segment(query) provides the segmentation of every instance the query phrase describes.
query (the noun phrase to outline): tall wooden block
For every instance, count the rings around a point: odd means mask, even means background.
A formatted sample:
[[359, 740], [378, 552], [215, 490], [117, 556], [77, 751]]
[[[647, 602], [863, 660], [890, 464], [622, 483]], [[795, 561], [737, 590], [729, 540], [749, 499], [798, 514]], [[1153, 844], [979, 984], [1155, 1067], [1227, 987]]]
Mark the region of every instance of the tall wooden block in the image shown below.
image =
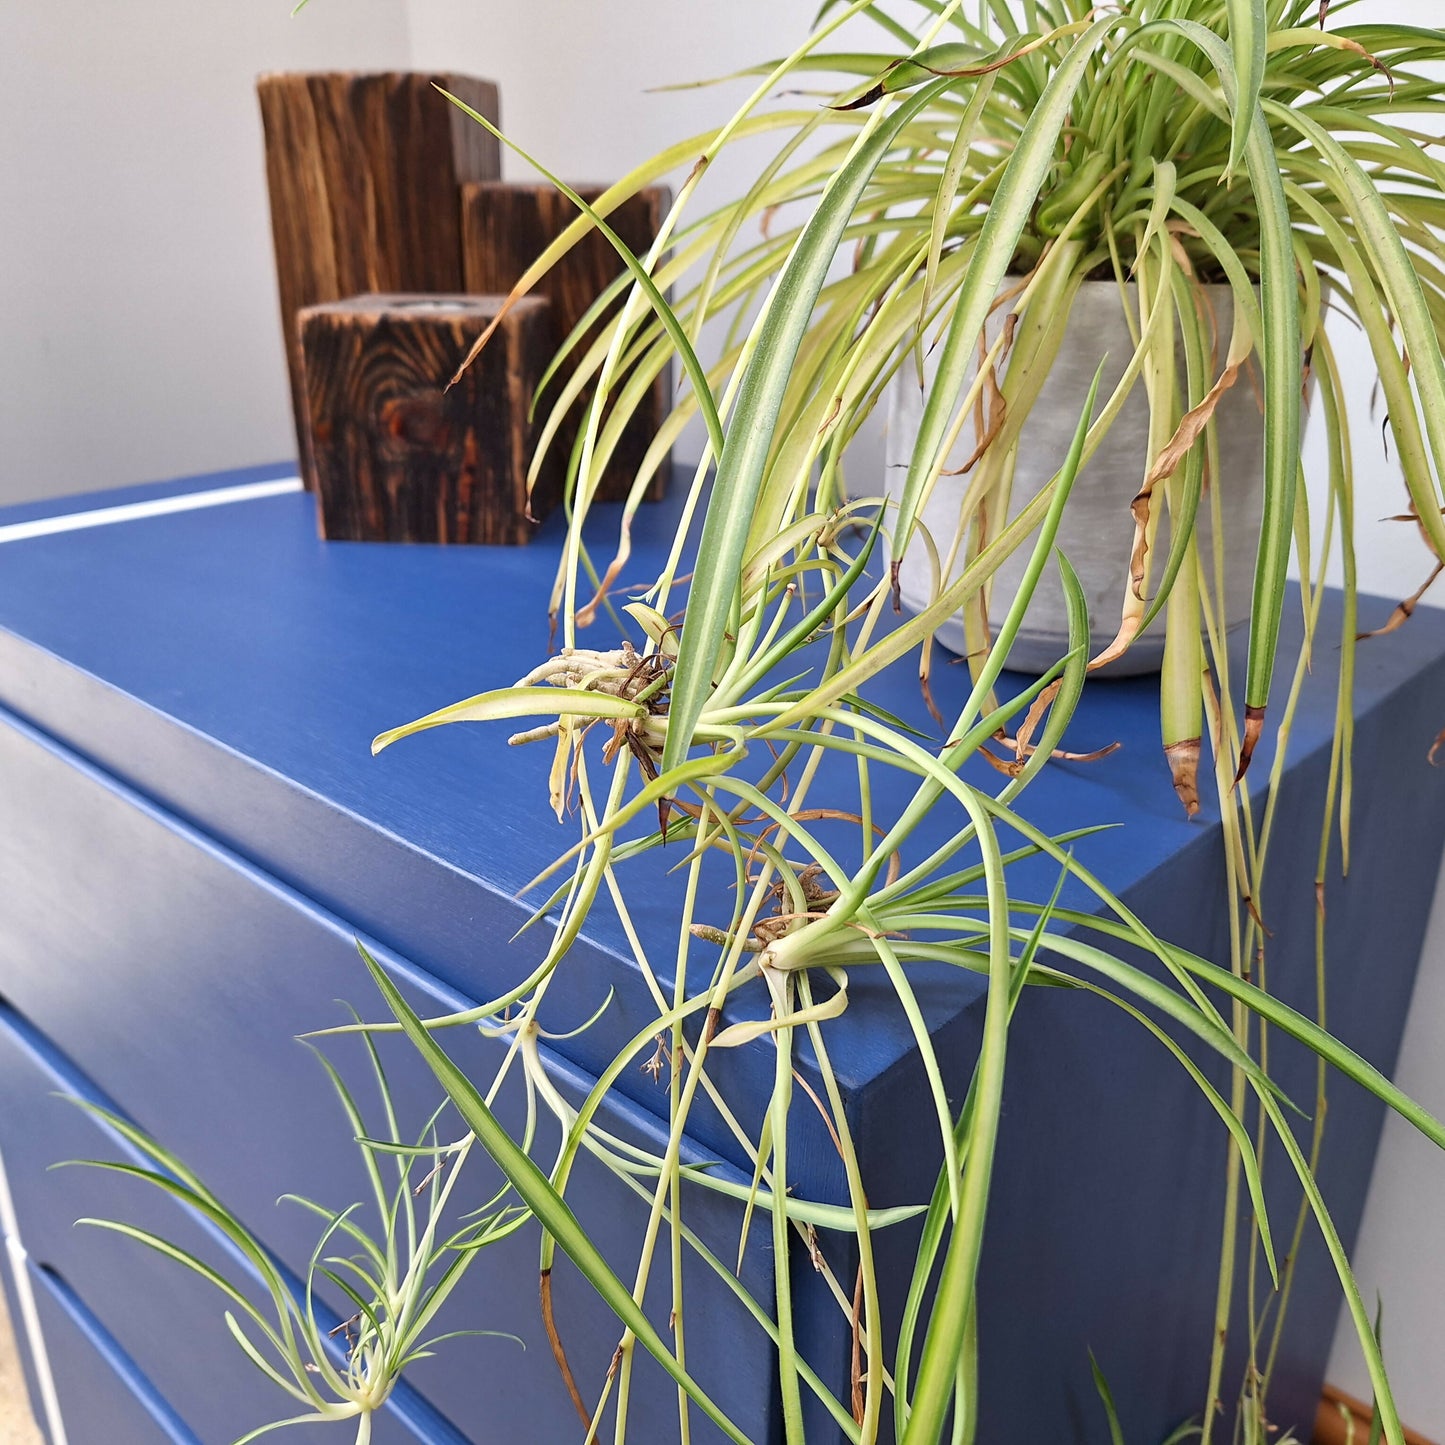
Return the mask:
[[495, 122], [499, 115], [497, 87], [492, 83], [450, 73], [271, 73], [258, 80], [281, 308], [303, 473], [309, 487], [314, 479], [303, 427], [304, 401], [297, 313], [300, 309], [364, 292], [424, 291], [456, 293], [463, 289], [458, 186], [500, 175], [498, 141], [436, 91], [440, 85]]
[[[501, 297], [401, 295], [364, 295], [305, 309], [299, 316], [309, 440], [315, 471], [321, 534], [328, 539], [522, 544], [531, 533], [526, 480], [535, 431], [527, 410], [550, 354], [547, 301], [529, 297], [509, 310], [483, 352], [449, 391], [445, 385], [502, 306]], [[540, 518], [556, 499], [555, 474], [550, 468], [534, 492], [530, 516]]]
[[[578, 216], [575, 206], [552, 186], [481, 181], [462, 188], [462, 233], [466, 290], [487, 293], [507, 293], [531, 263]], [[533, 294], [544, 295], [551, 303], [556, 346], [566, 338], [611, 281], [626, 268], [608, 240], [595, 231], [586, 237], [545, 277]], [[627, 495], [643, 459], [670, 407], [670, 368], [664, 366], [619, 439], [603, 477], [598, 495], [617, 500]], [[609, 214], [606, 221], [635, 254], [643, 256], [652, 244], [671, 198], [665, 187], [647, 188]], [[554, 443], [565, 469], [593, 390], [589, 386], [571, 408], [568, 419]], [[566, 367], [540, 400], [537, 413], [544, 422], [571, 371]], [[656, 501], [667, 491], [670, 463], [665, 460], [649, 487], [646, 497]], [[590, 204], [606, 189], [597, 185], [574, 188]], [[574, 353], [580, 358], [587, 348], [585, 339]]]

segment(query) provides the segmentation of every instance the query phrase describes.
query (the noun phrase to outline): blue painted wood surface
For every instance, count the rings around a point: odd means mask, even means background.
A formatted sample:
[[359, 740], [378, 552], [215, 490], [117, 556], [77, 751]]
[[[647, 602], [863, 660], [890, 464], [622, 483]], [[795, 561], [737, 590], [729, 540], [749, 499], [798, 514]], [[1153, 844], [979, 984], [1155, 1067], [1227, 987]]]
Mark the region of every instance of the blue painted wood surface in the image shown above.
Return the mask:
[[[434, 997], [484, 998], [519, 977], [543, 946], [536, 933], [503, 946], [528, 910], [512, 894], [572, 839], [545, 811], [546, 750], [506, 750], [500, 728], [451, 728], [417, 738], [372, 761], [366, 745], [379, 729], [521, 675], [546, 653], [545, 600], [560, 543], [555, 521], [529, 549], [382, 547], [317, 542], [309, 497], [297, 495], [10, 544], [0, 555], [0, 750], [0, 991], [130, 1112], [190, 1159], [287, 1256], [303, 1245], [268, 1203], [281, 1190], [348, 1178], [342, 1134], [291, 1033], [329, 1021], [332, 997], [368, 1002], [346, 938], [359, 930]], [[1100, 1439], [1086, 1352], [1093, 1348], [1112, 1380], [1131, 1444], [1156, 1439], [1202, 1404], [1221, 1210], [1225, 1135], [1160, 1046], [1101, 1002], [1038, 992], [1025, 998], [1011, 1045], [1005, 1124], [982, 1283], [986, 1440]], [[1383, 1068], [1395, 1059], [1445, 827], [1445, 781], [1423, 759], [1445, 715], [1445, 621], [1420, 613], [1407, 630], [1361, 650], [1358, 687], [1355, 873], [1331, 893], [1333, 1026]], [[1028, 794], [1029, 816], [1052, 831], [1100, 821], [1126, 826], [1078, 845], [1081, 856], [1172, 940], [1222, 962], [1227, 958], [1218, 823], [1182, 819], [1159, 753], [1154, 682], [1091, 684], [1068, 740], [1081, 750], [1119, 739], [1124, 749], [1098, 764], [1051, 766]], [[862, 980], [830, 1039], [875, 1205], [926, 1198], [937, 1155], [905, 1024], [877, 989]], [[1322, 640], [1299, 712], [1265, 897], [1271, 986], [1304, 1007], [1313, 994], [1313, 870], [1332, 709], [1333, 655]], [[646, 1003], [617, 922], [600, 912], [571, 958], [553, 1028], [580, 1023], [612, 988], [617, 999], [596, 1029], [558, 1046], [558, 1064], [583, 1085], [645, 1018]], [[1275, 1395], [1280, 1424], [1309, 1423], [1339, 1298], [1318, 1245], [1309, 1234]], [[1354, 1237], [1379, 1128], [1380, 1109], [1341, 1083], [1333, 1094], [1323, 1179], [1343, 1235]], [[982, 988], [974, 978], [923, 977], [927, 1018], [961, 1090], [976, 1046]], [[838, 1390], [847, 1382], [847, 1325], [802, 1271], [810, 1357]], [[840, 1197], [841, 1178], [823, 1131], [801, 1118], [793, 1187], [809, 1197]], [[768, 1352], [748, 1346], [732, 1382], [759, 1442], [772, 1438]], [[721, 1078], [750, 1118], [771, 1084], [769, 1048], [761, 1044], [731, 1058]], [[487, 1377], [488, 1363], [463, 1346], [465, 1362], [417, 1383], [469, 1432], [481, 1429], [449, 1406]], [[669, 954], [678, 892], [655, 866], [639, 912], [644, 942]], [[596, 1380], [616, 1335], [610, 1320], [578, 1293], [579, 1344]], [[674, 520], [669, 506], [644, 512], [629, 577], [650, 577]], [[1279, 1043], [1273, 1064], [1296, 1099], [1313, 1099], [1309, 1061]], [[645, 1076], [626, 1071], [635, 1129], [664, 1108]], [[496, 1276], [525, 1327], [535, 1327], [525, 1267]], [[883, 1242], [883, 1268], [903, 1287], [913, 1241], [901, 1230]], [[929, 724], [906, 677], [877, 699], [927, 729]], [[721, 1124], [699, 1115], [695, 1148], [738, 1161]], [[966, 680], [945, 666], [934, 673], [940, 706], [957, 708]], [[1294, 1188], [1271, 1169], [1278, 1230], [1292, 1221]], [[734, 1355], [747, 1332], [703, 1322], [703, 1339]], [[1054, 877], [1042, 867], [1017, 873], [1018, 892], [1046, 897]], [[543, 1439], [570, 1439], [564, 1399]], [[206, 479], [214, 486], [279, 474], [272, 469]], [[753, 1287], [766, 1289], [767, 1259], [757, 1258]], [[816, 1421], [809, 1441], [837, 1438]], [[1338, 624], [1328, 602], [1321, 639]]]
[[[81, 1218], [118, 1219], [153, 1232], [218, 1271], [259, 1304], [268, 1299], [254, 1270], [222, 1232], [147, 1183], [73, 1163], [97, 1159], [150, 1168], [152, 1161], [76, 1104], [78, 1099], [116, 1113], [111, 1100], [8, 1005], [0, 1007], [0, 1085], [8, 1106], [0, 1122], [0, 1148], [15, 1176], [12, 1190], [33, 1277], [50, 1293], [139, 1395], [163, 1428], [177, 1432], [180, 1445], [227, 1439], [299, 1410], [244, 1358], [224, 1330], [222, 1309], [235, 1307], [208, 1283], [115, 1233], [75, 1224]], [[388, 1445], [464, 1445], [465, 1437], [408, 1385], [379, 1417], [373, 1438]], [[71, 1437], [72, 1400], [79, 1406], [74, 1376], [67, 1386], [57, 1381], [67, 1436]], [[304, 1426], [295, 1437], [306, 1445], [334, 1439], [334, 1430]], [[321, 1303], [323, 1329], [339, 1324], [339, 1317]]]
[[[294, 1192], [337, 1209], [370, 1197], [350, 1131], [317, 1063], [294, 1037], [296, 1019], [317, 1027], [350, 1019], [334, 1000], [346, 996], [375, 1012], [374, 993], [356, 954], [354, 931], [22, 725], [0, 721], [0, 771], [13, 783], [0, 800], [0, 873], [23, 882], [0, 930], [7, 1003], [0, 1008], [0, 1152], [8, 1162], [29, 1251], [63, 1272], [166, 1389], [204, 1441], [222, 1445], [284, 1403], [219, 1329], [224, 1301], [207, 1285], [175, 1274], [125, 1240], [69, 1227], [82, 1214], [141, 1223], [232, 1274], [237, 1263], [193, 1242], [171, 1202], [100, 1174], [48, 1168], [66, 1158], [116, 1157], [115, 1147], [56, 1092], [114, 1105], [167, 1144], [297, 1273], [304, 1272], [319, 1234], [315, 1218], [277, 1198]], [[483, 1408], [477, 1400], [478, 1344], [457, 1342], [411, 1372], [426, 1397], [480, 1439], [488, 1427], [563, 1439], [577, 1426], [537, 1315], [537, 1240], [528, 1230], [476, 1263], [434, 1329], [492, 1328], [518, 1334], [524, 1344], [485, 1343], [506, 1396]], [[740, 1418], [766, 1416], [771, 1392], [767, 1342], [743, 1329], [738, 1307], [711, 1275], [694, 1266], [686, 1276], [697, 1307], [739, 1340], [726, 1359], [696, 1370]], [[619, 1333], [610, 1315], [563, 1260], [554, 1276], [556, 1303], [576, 1369], [600, 1381]], [[578, 1211], [621, 1273], [628, 1276], [639, 1206], [616, 1181], [584, 1160], [577, 1171]], [[442, 1098], [439, 1087], [404, 1040], [393, 1036], [380, 1045], [406, 1127], [417, 1133]], [[373, 943], [421, 1012], [433, 1014], [471, 1005]], [[355, 1038], [326, 1044], [381, 1133], [378, 1098]], [[662, 1432], [675, 1415], [675, 1401], [650, 1362], [642, 1366], [641, 1427]], [[666, 1140], [650, 1114], [626, 1108], [603, 1110], [602, 1126], [661, 1154]], [[719, 1237], [738, 1231], [739, 1208], [692, 1190], [688, 1205], [694, 1224]], [[448, 1039], [480, 1079], [494, 1073], [504, 1047], [467, 1032]], [[465, 1209], [492, 1194], [500, 1179], [480, 1158], [469, 1164]], [[525, 1105], [514, 1087], [497, 1106], [510, 1127], [521, 1129]], [[557, 1080], [579, 1102], [589, 1081], [559, 1064]], [[418, 1427], [406, 1437], [450, 1445], [461, 1435]], [[765, 1256], [745, 1276], [755, 1293], [770, 1287]], [[556, 1155], [556, 1134], [544, 1124], [538, 1135], [539, 1158]], [[440, 1126], [444, 1139], [463, 1133], [450, 1113]], [[84, 909], [74, 906], [74, 878], [84, 878]], [[176, 1337], [199, 1342], [177, 1352]]]
[[127, 1445], [200, 1445], [196, 1438], [167, 1401], [64, 1280], [48, 1269], [31, 1268], [29, 1273], [36, 1300], [36, 1309], [57, 1391], [70, 1403], [65, 1419], [67, 1445], [108, 1445], [121, 1440]]

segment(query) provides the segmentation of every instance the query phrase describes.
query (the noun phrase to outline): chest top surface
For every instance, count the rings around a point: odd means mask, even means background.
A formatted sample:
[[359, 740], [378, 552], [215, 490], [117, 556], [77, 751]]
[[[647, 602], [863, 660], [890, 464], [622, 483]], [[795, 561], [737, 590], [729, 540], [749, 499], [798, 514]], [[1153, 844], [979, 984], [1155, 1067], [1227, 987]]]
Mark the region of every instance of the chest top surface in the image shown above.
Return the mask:
[[[527, 548], [326, 543], [318, 539], [311, 496], [279, 485], [294, 469], [278, 465], [0, 511], [0, 704], [444, 977], [479, 993], [493, 980], [459, 977], [477, 968], [474, 930], [485, 917], [526, 918], [516, 893], [576, 839], [575, 824], [559, 825], [546, 806], [551, 746], [507, 747], [508, 724], [445, 727], [400, 743], [373, 760], [368, 745], [377, 732], [472, 694], [513, 683], [548, 655], [547, 602], [563, 539], [560, 517], [543, 525]], [[1190, 824], [1174, 798], [1159, 743], [1156, 679], [1091, 682], [1065, 742], [1081, 752], [1118, 740], [1121, 750], [1094, 764], [1051, 764], [1027, 793], [1027, 816], [1052, 833], [1095, 823], [1125, 825], [1078, 844], [1082, 856], [1120, 893], [1186, 849], [1211, 846], [1218, 818], [1211, 804]], [[1445, 662], [1445, 614], [1420, 612], [1404, 631], [1360, 648], [1355, 710], [1369, 713]], [[1336, 682], [1339, 599], [1328, 597], [1291, 744], [1291, 767], [1330, 744]], [[643, 941], [670, 960], [682, 883], [668, 856], [634, 865], [651, 869], [636, 914]], [[622, 590], [651, 580], [679, 518], [677, 496], [639, 512]], [[938, 740], [909, 665], [900, 665], [872, 698]], [[586, 945], [625, 969], [631, 954], [617, 917], [602, 908], [588, 924]], [[881, 1069], [911, 1045], [906, 1027], [868, 1030], [859, 1067]], [[967, 691], [967, 669], [938, 660], [932, 686], [943, 715], [956, 714]], [[263, 494], [225, 504], [166, 511], [179, 498], [243, 485]], [[599, 565], [610, 557], [620, 508], [599, 507], [591, 542]], [[1290, 612], [1276, 693], [1283, 700], [1299, 635], [1298, 608]], [[1022, 896], [1048, 896], [1055, 874], [1053, 864], [1019, 872]], [[75, 527], [91, 510], [131, 507], [121, 520]], [[1366, 599], [1361, 623], [1378, 626], [1393, 604]], [[958, 823], [942, 811], [925, 836], [945, 837]], [[610, 647], [616, 635], [604, 621], [584, 643]], [[979, 986], [965, 977], [950, 1008], [965, 1006]], [[1272, 760], [1262, 748], [1252, 777], [1262, 785]], [[841, 797], [854, 775], [845, 759], [836, 770]], [[1003, 780], [983, 769], [974, 780], [995, 791]], [[1401, 740], [1422, 755], [1432, 738]], [[1005, 695], [1026, 684], [1005, 674]], [[515, 960], [498, 977], [520, 977]]]

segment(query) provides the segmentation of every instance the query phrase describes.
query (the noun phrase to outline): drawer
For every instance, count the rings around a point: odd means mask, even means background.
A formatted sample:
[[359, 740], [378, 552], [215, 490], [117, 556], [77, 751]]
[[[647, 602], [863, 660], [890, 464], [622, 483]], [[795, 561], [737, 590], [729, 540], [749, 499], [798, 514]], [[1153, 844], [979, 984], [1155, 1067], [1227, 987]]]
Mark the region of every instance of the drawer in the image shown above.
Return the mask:
[[[116, 1155], [72, 1107], [48, 1098], [63, 1073], [62, 1091], [97, 1090], [178, 1156], [299, 1275], [318, 1239], [315, 1218], [277, 1198], [295, 1192], [338, 1210], [368, 1196], [357, 1147], [322, 1070], [295, 1033], [345, 1019], [335, 1000], [346, 997], [371, 1018], [382, 1012], [346, 925], [25, 728], [0, 726], [0, 996], [8, 1001], [9, 1038], [0, 1135], [29, 1250], [64, 1274], [129, 1348], [128, 1327], [91, 1295], [114, 1278], [116, 1314], [130, 1291], [147, 1295], [160, 1340], [171, 1298], [198, 1287], [196, 1326], [174, 1353], [199, 1377], [236, 1352], [207, 1287], [129, 1241], [68, 1227], [83, 1212], [147, 1223], [146, 1212], [163, 1206], [167, 1219], [149, 1226], [171, 1235], [182, 1216], [169, 1202], [86, 1170], [45, 1171], [58, 1157]], [[576, 1416], [557, 1373], [537, 1309], [537, 1238], [525, 1229], [472, 1266], [437, 1329], [496, 1329], [521, 1335], [527, 1349], [493, 1339], [452, 1341], [413, 1369], [415, 1387], [470, 1439], [564, 1441], [579, 1433]], [[696, 1320], [688, 1344], [700, 1378], [749, 1432], [766, 1439], [775, 1399], [770, 1347], [708, 1267], [689, 1261], [685, 1282]], [[564, 1260], [553, 1275], [558, 1321], [585, 1396], [599, 1393], [619, 1332], [611, 1313]], [[645, 1206], [606, 1170], [584, 1161], [573, 1174], [573, 1204], [623, 1279], [632, 1279]], [[380, 1040], [399, 1113], [419, 1129], [443, 1096], [434, 1078], [402, 1038]], [[727, 1258], [736, 1250], [741, 1210], [709, 1190], [692, 1189], [688, 1222]], [[650, 1360], [638, 1367], [634, 1415], [644, 1439], [652, 1419], [661, 1437], [676, 1419], [676, 1391]], [[434, 1015], [469, 1003], [396, 957], [377, 951], [417, 1008]], [[369, 1110], [377, 1106], [364, 1051], [354, 1038], [327, 1040], [327, 1051]], [[446, 1035], [447, 1048], [479, 1078], [491, 1078], [503, 1047], [470, 1029]], [[660, 1152], [664, 1136], [647, 1112], [619, 1102], [602, 1119], [605, 1127]], [[758, 1298], [771, 1298], [771, 1265], [763, 1237], [757, 1233], [743, 1281]], [[476, 1158], [470, 1200], [479, 1204], [499, 1183], [488, 1161]], [[824, 1348], [846, 1370], [847, 1324], [839, 1315]], [[519, 1086], [501, 1099], [498, 1112], [520, 1128], [525, 1102]], [[231, 1417], [213, 1435], [197, 1415], [193, 1427], [224, 1444], [241, 1432]], [[590, 1081], [559, 1064], [557, 1077], [577, 1093]], [[556, 1136], [542, 1130], [536, 1157], [551, 1158]], [[655, 1312], [666, 1325], [667, 1299], [658, 1299]]]
[[59, 1395], [66, 1403], [61, 1417], [67, 1445], [201, 1445], [195, 1435], [116, 1340], [64, 1280], [51, 1269], [30, 1265], [26, 1267], [50, 1371]]
[[[8, 1007], [0, 1006], [0, 1145], [30, 1272], [44, 1284], [53, 1302], [96, 1347], [109, 1352], [120, 1375], [147, 1385], [138, 1393], [157, 1419], [186, 1422], [182, 1440], [226, 1445], [247, 1430], [295, 1411], [291, 1402], [246, 1361], [223, 1326], [224, 1296], [196, 1275], [122, 1235], [74, 1223], [81, 1217], [117, 1218], [155, 1232], [215, 1268], [254, 1299], [265, 1295], [245, 1261], [222, 1234], [149, 1184], [95, 1168], [53, 1166], [67, 1160], [92, 1159], [145, 1163], [121, 1136], [78, 1106], [75, 1099], [114, 1107]], [[379, 1423], [374, 1438], [389, 1445], [462, 1445], [463, 1438], [409, 1389]], [[68, 1436], [72, 1410], [88, 1407], [55, 1372]], [[295, 1432], [299, 1445], [322, 1445], [337, 1432], [310, 1426]]]

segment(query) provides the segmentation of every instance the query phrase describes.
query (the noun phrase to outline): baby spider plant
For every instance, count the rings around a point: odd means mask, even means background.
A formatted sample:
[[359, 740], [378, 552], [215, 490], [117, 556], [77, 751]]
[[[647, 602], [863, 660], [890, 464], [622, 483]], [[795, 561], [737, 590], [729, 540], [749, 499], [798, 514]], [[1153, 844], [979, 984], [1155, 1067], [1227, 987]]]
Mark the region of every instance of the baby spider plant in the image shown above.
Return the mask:
[[520, 1343], [516, 1336], [482, 1328], [436, 1333], [436, 1317], [479, 1254], [526, 1223], [528, 1215], [505, 1187], [479, 1209], [460, 1216], [453, 1198], [476, 1137], [465, 1130], [450, 1144], [438, 1138], [452, 1112], [443, 1104], [414, 1139], [402, 1137], [387, 1078], [373, 1045], [366, 1040], [387, 1126], [380, 1136], [369, 1132], [354, 1096], [326, 1056], [317, 1051], [355, 1137], [372, 1197], [339, 1210], [290, 1194], [282, 1200], [315, 1216], [321, 1227], [303, 1276], [290, 1272], [185, 1164], [126, 1119], [85, 1101], [76, 1101], [116, 1138], [131, 1161], [70, 1161], [149, 1182], [195, 1216], [213, 1244], [205, 1259], [153, 1232], [113, 1220], [86, 1218], [78, 1222], [136, 1240], [208, 1281], [225, 1300], [224, 1325], [249, 1361], [300, 1411], [239, 1436], [240, 1445], [287, 1426], [317, 1423], [348, 1424], [358, 1445], [371, 1441], [375, 1414], [386, 1404], [407, 1368], [459, 1334], [496, 1337]]

